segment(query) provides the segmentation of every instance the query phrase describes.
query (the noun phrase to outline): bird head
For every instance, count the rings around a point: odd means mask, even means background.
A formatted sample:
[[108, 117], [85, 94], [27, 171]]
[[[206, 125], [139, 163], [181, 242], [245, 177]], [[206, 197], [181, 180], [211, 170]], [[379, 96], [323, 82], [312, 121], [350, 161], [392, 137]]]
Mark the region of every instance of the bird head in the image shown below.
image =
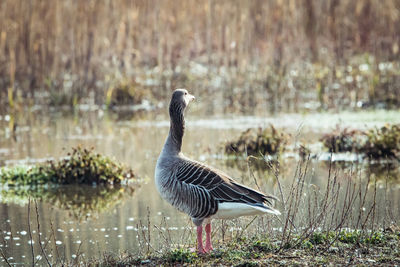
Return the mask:
[[172, 95], [171, 102], [170, 106], [174, 106], [183, 110], [184, 109], [187, 107], [189, 103], [195, 99], [195, 98], [193, 95], [189, 94], [187, 90], [185, 89], [176, 89], [173, 93]]

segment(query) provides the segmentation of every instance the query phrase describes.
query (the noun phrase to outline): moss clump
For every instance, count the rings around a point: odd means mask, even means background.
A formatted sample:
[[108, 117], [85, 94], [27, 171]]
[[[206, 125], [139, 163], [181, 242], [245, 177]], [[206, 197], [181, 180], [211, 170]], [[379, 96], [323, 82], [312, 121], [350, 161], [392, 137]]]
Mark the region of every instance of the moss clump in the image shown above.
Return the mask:
[[274, 250], [274, 246], [271, 243], [269, 239], [265, 239], [263, 240], [258, 240], [254, 241], [251, 245], [254, 250], [261, 252], [272, 252]]
[[326, 242], [331, 240], [334, 238], [334, 234], [331, 232], [327, 233], [321, 232], [313, 232], [308, 241], [312, 244], [314, 245], [318, 245], [326, 243]]
[[0, 184], [7, 184], [8, 186], [21, 185], [37, 185], [50, 183], [59, 184], [111, 184], [119, 184], [135, 177], [133, 171], [114, 161], [109, 158], [93, 152], [93, 149], [87, 149], [79, 147], [72, 149], [72, 152], [65, 158], [58, 161], [49, 161], [46, 163], [38, 166], [24, 167], [19, 166], [15, 167], [4, 167], [0, 169]]
[[244, 260], [242, 261], [238, 264], [234, 265], [236, 267], [256, 267], [261, 265], [259, 263], [255, 261]]
[[337, 153], [338, 152], [352, 152], [364, 154], [366, 158], [379, 159], [383, 159], [388, 158], [393, 159], [395, 158], [400, 159], [400, 125], [389, 125], [389, 124], [379, 128], [374, 128], [364, 132], [357, 130], [351, 130], [348, 128], [341, 130], [337, 128], [334, 132], [323, 135], [320, 140], [329, 152]]
[[336, 240], [342, 243], [349, 244], [379, 244], [383, 243], [387, 240], [392, 238], [396, 239], [396, 236], [380, 231], [375, 231], [370, 233], [357, 230], [343, 230], [337, 233], [333, 232], [316, 232], [312, 233], [310, 237], [304, 241], [309, 242], [314, 245], [322, 245], [330, 243]]
[[19, 185], [19, 186], [28, 185], [34, 185], [45, 184], [49, 182], [49, 176], [47, 172], [42, 171], [43, 167], [41, 166], [16, 166], [14, 167], [4, 167], [0, 168], [0, 184], [6, 184], [10, 186]]
[[173, 250], [166, 255], [166, 258], [167, 262], [172, 263], [192, 263], [198, 257], [197, 254], [198, 253], [188, 251], [183, 249], [177, 249]]
[[243, 132], [237, 140], [229, 141], [223, 144], [224, 152], [229, 155], [238, 155], [236, 154], [245, 155], [252, 155], [256, 156], [265, 155], [276, 155], [284, 151], [288, 140], [288, 136], [284, 133], [274, 128], [272, 124], [271, 126], [265, 129], [259, 128], [257, 130], [250, 128]]

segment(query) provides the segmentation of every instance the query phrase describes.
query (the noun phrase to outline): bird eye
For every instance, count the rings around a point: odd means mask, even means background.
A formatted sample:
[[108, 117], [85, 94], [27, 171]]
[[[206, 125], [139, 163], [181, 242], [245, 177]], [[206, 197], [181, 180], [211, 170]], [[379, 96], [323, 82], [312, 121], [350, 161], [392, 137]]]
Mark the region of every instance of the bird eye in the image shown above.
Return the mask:
[[183, 93], [186, 95], [187, 95], [187, 92]]

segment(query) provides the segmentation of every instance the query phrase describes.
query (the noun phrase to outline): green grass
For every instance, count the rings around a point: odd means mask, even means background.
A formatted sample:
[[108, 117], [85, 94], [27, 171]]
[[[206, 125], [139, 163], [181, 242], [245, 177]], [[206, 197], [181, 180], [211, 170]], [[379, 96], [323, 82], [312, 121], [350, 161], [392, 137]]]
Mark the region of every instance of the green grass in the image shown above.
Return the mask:
[[[282, 265], [324, 264], [330, 263], [337, 264], [344, 264], [350, 261], [368, 260], [388, 264], [396, 264], [400, 263], [399, 251], [400, 233], [397, 229], [395, 232], [376, 231], [372, 232], [363, 232], [356, 230], [343, 230], [336, 232], [322, 232], [316, 231], [308, 238], [306, 238], [300, 245], [294, 237], [290, 246], [282, 249], [276, 239], [271, 241], [270, 237], [266, 236], [247, 238], [240, 238], [231, 240], [222, 246], [216, 248], [210, 254], [199, 255], [184, 248], [176, 249], [160, 254], [149, 255], [144, 258], [136, 257], [132, 257], [132, 262], [126, 261], [130, 257], [124, 256], [119, 263], [117, 258], [106, 259], [116, 265], [129, 264], [137, 265], [145, 263], [150, 266], [169, 265], [212, 266], [260, 266], [271, 265], [271, 266]], [[364, 253], [359, 259], [354, 259], [354, 248], [364, 248]], [[329, 245], [338, 249], [329, 250]]]
[[49, 161], [43, 164], [34, 166], [26, 166], [4, 167], [0, 168], [0, 184], [5, 184], [9, 186], [34, 185], [41, 185], [50, 183], [57, 184], [120, 184], [124, 181], [135, 178], [135, 175], [132, 170], [127, 168], [121, 164], [107, 157], [94, 152], [93, 149], [88, 149], [77, 147], [72, 149], [72, 152], [67, 154], [66, 158], [55, 161]]
[[191, 263], [195, 261], [198, 257], [197, 253], [188, 251], [189, 250], [181, 249], [176, 249], [167, 253], [165, 257], [166, 261], [170, 263]]

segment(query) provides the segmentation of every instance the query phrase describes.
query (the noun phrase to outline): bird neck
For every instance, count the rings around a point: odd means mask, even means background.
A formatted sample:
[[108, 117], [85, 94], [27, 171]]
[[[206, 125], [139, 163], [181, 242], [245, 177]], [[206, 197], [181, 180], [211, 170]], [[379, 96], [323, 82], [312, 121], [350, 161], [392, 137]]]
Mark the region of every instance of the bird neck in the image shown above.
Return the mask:
[[173, 103], [171, 103], [169, 111], [170, 115], [170, 129], [168, 137], [165, 145], [168, 150], [173, 153], [179, 154], [181, 151], [182, 141], [184, 133], [185, 127], [185, 121], [183, 111], [183, 107], [178, 105], [173, 105]]

